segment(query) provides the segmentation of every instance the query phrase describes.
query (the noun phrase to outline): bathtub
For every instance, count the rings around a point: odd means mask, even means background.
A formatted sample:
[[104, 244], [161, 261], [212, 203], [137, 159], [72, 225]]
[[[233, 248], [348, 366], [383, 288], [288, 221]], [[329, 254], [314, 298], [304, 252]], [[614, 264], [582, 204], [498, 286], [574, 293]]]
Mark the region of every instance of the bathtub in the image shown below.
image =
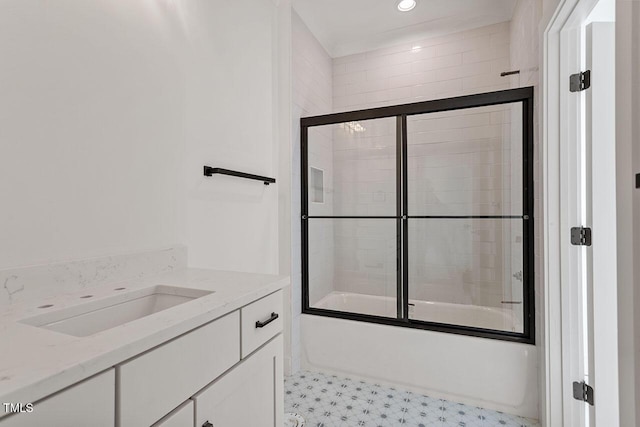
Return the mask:
[[[303, 369], [326, 371], [399, 387], [427, 395], [532, 418], [538, 418], [538, 393], [537, 348], [532, 345], [482, 338], [303, 314], [301, 318], [301, 363]], [[419, 301], [411, 301], [410, 311], [412, 318], [443, 323], [465, 324], [478, 327], [507, 330], [522, 328], [522, 323], [510, 310], [465, 305]], [[335, 310], [395, 317], [396, 304], [393, 298], [338, 292], [334, 292], [321, 299], [314, 307]]]
[[[513, 332], [523, 332], [523, 323], [510, 308], [486, 307], [473, 305], [435, 302], [409, 299], [409, 315], [411, 319], [432, 322], [467, 326]], [[315, 308], [325, 309], [388, 317], [396, 317], [396, 298], [344, 292], [332, 292], [315, 304]]]

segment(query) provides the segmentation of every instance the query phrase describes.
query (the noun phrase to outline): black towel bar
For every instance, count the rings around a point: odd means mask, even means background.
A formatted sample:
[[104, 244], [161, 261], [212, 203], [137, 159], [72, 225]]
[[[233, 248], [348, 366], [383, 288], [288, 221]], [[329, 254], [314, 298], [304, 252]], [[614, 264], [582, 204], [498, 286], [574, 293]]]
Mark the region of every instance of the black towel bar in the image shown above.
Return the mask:
[[515, 70], [511, 71], [501, 72], [500, 75], [501, 77], [513, 75], [518, 74], [520, 74], [520, 70]]
[[220, 174], [261, 181], [263, 181], [264, 185], [268, 185], [277, 182], [275, 178], [266, 177], [257, 175], [240, 172], [221, 168], [215, 168], [208, 166], [204, 166], [204, 176], [211, 176], [214, 174]]

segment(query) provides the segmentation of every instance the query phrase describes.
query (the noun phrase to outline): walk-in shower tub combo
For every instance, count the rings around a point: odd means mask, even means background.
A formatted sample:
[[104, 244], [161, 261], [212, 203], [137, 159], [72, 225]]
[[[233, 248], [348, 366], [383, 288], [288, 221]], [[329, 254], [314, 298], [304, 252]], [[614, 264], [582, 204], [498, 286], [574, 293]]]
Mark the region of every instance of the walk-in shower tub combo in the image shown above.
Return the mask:
[[334, 371], [402, 386], [431, 394], [531, 417], [537, 417], [537, 364], [535, 346], [533, 276], [533, 88], [518, 89], [312, 117], [301, 118], [303, 315], [302, 320], [302, 361], [305, 368]]

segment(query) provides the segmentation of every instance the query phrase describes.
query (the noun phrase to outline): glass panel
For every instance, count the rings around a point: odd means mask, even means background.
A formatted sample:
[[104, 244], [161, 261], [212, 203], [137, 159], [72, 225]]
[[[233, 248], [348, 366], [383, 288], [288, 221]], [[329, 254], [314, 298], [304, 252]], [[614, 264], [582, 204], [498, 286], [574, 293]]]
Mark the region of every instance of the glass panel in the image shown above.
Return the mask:
[[309, 257], [308, 261], [309, 281], [309, 297], [310, 307], [339, 311], [397, 318], [396, 300], [397, 284], [396, 219], [309, 219]]
[[408, 227], [409, 283], [409, 318], [416, 320], [476, 327], [480, 328], [523, 333], [523, 221], [519, 219], [410, 219]]
[[522, 215], [522, 103], [507, 104], [411, 116], [407, 117], [408, 191], [409, 215], [419, 216], [438, 215]]
[[[396, 216], [396, 117], [387, 118], [310, 127], [308, 131], [309, 199], [309, 216]], [[321, 197], [313, 187], [313, 169], [323, 171], [324, 179], [324, 193]], [[321, 198], [325, 202], [319, 203], [313, 201]]]

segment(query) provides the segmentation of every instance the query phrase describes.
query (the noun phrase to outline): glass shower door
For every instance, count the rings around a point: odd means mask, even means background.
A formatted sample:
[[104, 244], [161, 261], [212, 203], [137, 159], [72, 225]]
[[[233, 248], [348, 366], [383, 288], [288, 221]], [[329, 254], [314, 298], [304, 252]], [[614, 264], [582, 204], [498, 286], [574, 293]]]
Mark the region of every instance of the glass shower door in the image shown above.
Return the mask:
[[302, 200], [302, 265], [303, 313], [528, 343], [533, 343], [535, 336], [533, 268], [533, 88], [518, 88], [509, 90], [301, 118]]
[[523, 108], [521, 102], [407, 116], [407, 241], [408, 318], [412, 320], [518, 333], [524, 332], [523, 306], [527, 303], [523, 285], [525, 262], [523, 247], [527, 238], [523, 210]]
[[398, 297], [398, 205], [397, 130], [395, 117], [354, 121], [309, 127], [306, 145], [306, 177], [307, 239], [307, 271], [309, 307], [328, 310], [397, 319]]

